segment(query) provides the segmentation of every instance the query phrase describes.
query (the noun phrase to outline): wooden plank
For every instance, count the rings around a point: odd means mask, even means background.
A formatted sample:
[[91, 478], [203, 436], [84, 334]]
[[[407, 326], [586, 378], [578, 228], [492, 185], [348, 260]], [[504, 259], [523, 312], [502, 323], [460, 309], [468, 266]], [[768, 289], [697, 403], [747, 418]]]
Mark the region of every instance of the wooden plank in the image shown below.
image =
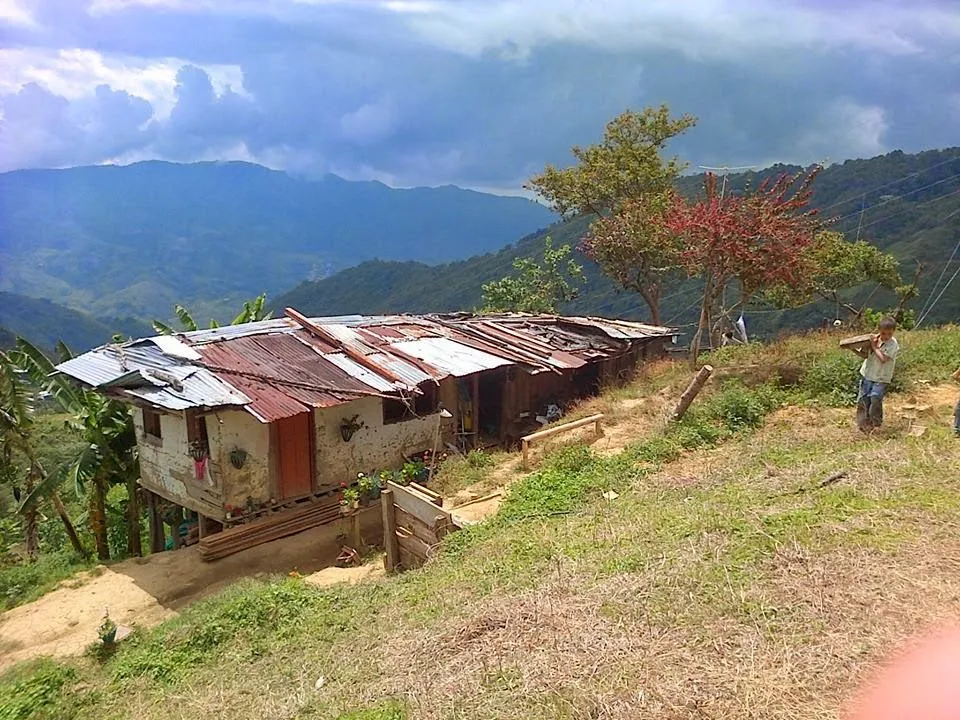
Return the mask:
[[872, 333], [863, 335], [846, 338], [840, 341], [840, 347], [842, 348], [859, 354], [870, 347], [872, 342], [873, 337]]
[[411, 515], [401, 510], [397, 509], [395, 512], [396, 516], [396, 529], [403, 528], [419, 538], [429, 545], [433, 545], [439, 543], [439, 538], [435, 529], [423, 523]]
[[405, 550], [418, 557], [427, 560], [432, 554], [431, 546], [419, 538], [412, 534], [404, 531], [403, 528], [398, 528], [397, 533], [398, 545], [400, 549]]
[[396, 534], [396, 511], [394, 503], [394, 492], [388, 488], [381, 491], [381, 509], [386, 557], [386, 571], [391, 572], [397, 570], [400, 563], [398, 546]]
[[438, 515], [449, 519], [449, 513], [431, 502], [421, 495], [395, 483], [389, 480], [386, 487], [394, 492], [394, 501], [395, 505], [431, 527], [435, 526]]
[[417, 569], [423, 565], [424, 561], [416, 555], [401, 547], [399, 551], [400, 564], [402, 569], [409, 570]]
[[443, 507], [443, 496], [424, 486], [414, 482], [411, 482], [408, 487], [409, 488], [424, 495], [439, 507]]

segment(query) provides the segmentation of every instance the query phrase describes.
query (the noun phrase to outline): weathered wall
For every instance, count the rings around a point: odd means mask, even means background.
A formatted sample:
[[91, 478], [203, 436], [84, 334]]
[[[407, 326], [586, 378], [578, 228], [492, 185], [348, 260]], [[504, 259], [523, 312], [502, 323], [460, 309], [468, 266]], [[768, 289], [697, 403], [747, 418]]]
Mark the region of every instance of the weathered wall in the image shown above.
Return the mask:
[[212, 486], [206, 482], [196, 480], [194, 462], [189, 453], [186, 422], [183, 415], [162, 414], [160, 421], [162, 439], [158, 441], [146, 436], [144, 432], [142, 411], [135, 407], [132, 411], [137, 434], [142, 485], [171, 501], [209, 516], [219, 518], [223, 513], [220, 487], [215, 481]]
[[[247, 413], [240, 411], [230, 411], [208, 414], [206, 419], [211, 459], [206, 480], [196, 480], [194, 462], [189, 452], [186, 420], [183, 414], [161, 414], [161, 438], [159, 442], [144, 435], [142, 411], [136, 407], [132, 411], [138, 439], [142, 485], [156, 492], [169, 500], [213, 518], [224, 519], [224, 505], [243, 506], [250, 495], [256, 502], [269, 499], [272, 488], [272, 463], [268, 426], [260, 423]], [[238, 470], [230, 463], [229, 454], [236, 446], [247, 450], [248, 457], [243, 467]]]
[[[351, 482], [359, 472], [372, 472], [384, 469], [401, 467], [404, 461], [403, 455], [432, 448], [436, 434], [438, 414], [384, 425], [381, 398], [367, 397], [332, 408], [319, 409], [315, 411], [318, 490], [337, 485], [340, 481]], [[364, 426], [354, 434], [349, 442], [344, 442], [340, 434], [340, 423], [357, 415]], [[452, 420], [445, 420], [443, 424], [445, 434], [452, 428]]]
[[[275, 490], [275, 477], [269, 425], [261, 423], [248, 413], [240, 411], [225, 411], [206, 416], [213, 474], [221, 488], [224, 506], [243, 507], [249, 497], [256, 503], [262, 503], [271, 499]], [[247, 458], [242, 468], [235, 468], [230, 461], [230, 452], [236, 448], [247, 451]]]

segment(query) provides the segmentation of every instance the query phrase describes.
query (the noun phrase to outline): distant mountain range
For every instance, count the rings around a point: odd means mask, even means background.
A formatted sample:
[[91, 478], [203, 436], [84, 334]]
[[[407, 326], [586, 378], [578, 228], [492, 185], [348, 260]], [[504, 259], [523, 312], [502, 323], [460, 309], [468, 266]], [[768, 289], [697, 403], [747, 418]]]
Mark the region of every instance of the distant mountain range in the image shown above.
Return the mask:
[[0, 174], [0, 290], [49, 299], [100, 317], [168, 318], [176, 302], [190, 307], [198, 318], [231, 316], [243, 301], [263, 291], [276, 295], [305, 278], [319, 278], [366, 260], [416, 260], [428, 263], [447, 262], [499, 249], [527, 233], [550, 225], [557, 218], [545, 207], [525, 198], [495, 196], [453, 187], [393, 189], [376, 182], [349, 182], [331, 175], [320, 181], [303, 180], [256, 165], [238, 162], [181, 164], [145, 162], [126, 166], [83, 167], [61, 170], [29, 170]]
[[[960, 147], [914, 154], [895, 152], [868, 160], [852, 160], [826, 168], [816, 182], [813, 203], [828, 217], [838, 218], [834, 227], [853, 237], [859, 236], [898, 256], [905, 281], [911, 281], [917, 262], [924, 264], [919, 308], [930, 296], [936, 279], [941, 278], [940, 289], [960, 264], [960, 251], [946, 264], [960, 239]], [[273, 302], [277, 309], [288, 305], [310, 314], [373, 313], [447, 311], [474, 308], [480, 304], [483, 284], [510, 274], [513, 259], [542, 253], [543, 239], [549, 233], [557, 244], [577, 244], [588, 226], [582, 218], [528, 236], [509, 248], [463, 261], [433, 266], [412, 262], [367, 262], [323, 280], [303, 283]], [[583, 257], [587, 282], [578, 299], [564, 309], [570, 312], [643, 319], [646, 308], [637, 295], [621, 290]], [[749, 317], [752, 328], [770, 334], [781, 328], [809, 326], [837, 314], [837, 308], [820, 304], [787, 313], [763, 311]], [[667, 291], [663, 304], [664, 318], [679, 326], [695, 322], [697, 284], [683, 281]], [[927, 322], [957, 321], [960, 316], [960, 278], [938, 301]], [[776, 166], [759, 172], [729, 175], [728, 186], [733, 193], [798, 167]], [[681, 192], [694, 195], [702, 185], [703, 176], [682, 177]], [[875, 295], [870, 302], [879, 305], [890, 299]]]

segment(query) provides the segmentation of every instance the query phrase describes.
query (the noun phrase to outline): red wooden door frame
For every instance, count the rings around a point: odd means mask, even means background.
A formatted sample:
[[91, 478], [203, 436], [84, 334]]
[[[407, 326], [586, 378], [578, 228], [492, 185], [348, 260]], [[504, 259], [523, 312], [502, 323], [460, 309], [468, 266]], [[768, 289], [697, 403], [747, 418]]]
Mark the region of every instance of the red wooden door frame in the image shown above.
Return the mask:
[[[271, 423], [271, 440], [276, 452], [276, 475], [277, 499], [286, 499], [303, 496], [313, 492], [316, 487], [316, 464], [315, 451], [316, 445], [314, 415], [312, 411]], [[289, 456], [284, 452], [283, 433], [283, 423], [301, 422], [305, 425], [306, 439], [305, 443], [298, 437], [293, 439], [294, 446], [287, 445], [287, 453], [295, 453], [306, 452], [308, 456], [306, 465], [308, 478], [306, 487], [301, 487], [302, 478], [298, 478], [285, 482], [285, 477], [289, 477], [289, 463], [285, 463], [284, 458]]]

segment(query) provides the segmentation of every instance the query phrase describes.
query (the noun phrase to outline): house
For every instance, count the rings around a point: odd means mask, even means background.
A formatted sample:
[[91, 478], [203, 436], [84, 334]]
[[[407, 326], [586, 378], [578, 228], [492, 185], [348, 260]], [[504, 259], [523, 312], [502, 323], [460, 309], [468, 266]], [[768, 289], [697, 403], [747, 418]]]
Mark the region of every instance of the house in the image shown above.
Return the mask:
[[85, 385], [131, 405], [138, 439], [142, 486], [151, 498], [197, 514], [201, 527], [213, 522], [214, 532], [264, 508], [328, 494], [360, 473], [400, 467], [408, 457], [442, 442], [466, 447], [516, 440], [545, 408], [597, 391], [602, 383], [631, 371], [639, 362], [662, 355], [675, 330], [619, 320], [515, 314], [486, 316], [452, 315], [307, 318], [289, 308], [283, 318], [104, 346], [60, 364], [57, 370]]

